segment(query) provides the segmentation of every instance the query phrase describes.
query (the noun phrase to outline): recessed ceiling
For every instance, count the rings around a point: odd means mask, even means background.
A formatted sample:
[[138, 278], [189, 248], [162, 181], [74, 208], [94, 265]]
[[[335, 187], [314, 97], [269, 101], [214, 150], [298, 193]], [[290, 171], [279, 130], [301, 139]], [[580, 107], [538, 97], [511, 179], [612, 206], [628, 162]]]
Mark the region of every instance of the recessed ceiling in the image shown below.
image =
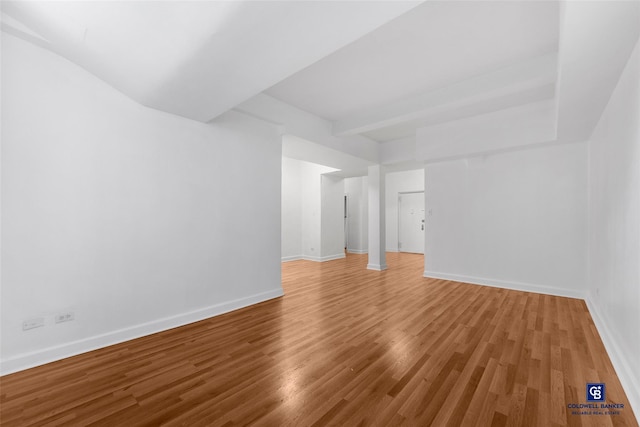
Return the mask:
[[443, 123], [462, 119], [506, 109], [518, 105], [533, 103], [553, 98], [555, 93], [555, 86], [552, 82], [532, 88], [486, 99], [481, 102], [476, 102], [463, 105], [458, 104], [450, 108], [442, 108], [420, 115], [414, 119], [404, 121], [395, 125], [381, 126], [374, 130], [362, 133], [363, 135], [380, 142], [390, 142], [414, 136], [418, 128], [428, 127]]
[[421, 5], [270, 88], [266, 93], [278, 99], [331, 121], [335, 121], [398, 101], [415, 94], [431, 91], [538, 56], [557, 51], [559, 22], [558, 2], [500, 1], [467, 2], [463, 1], [429, 1]]

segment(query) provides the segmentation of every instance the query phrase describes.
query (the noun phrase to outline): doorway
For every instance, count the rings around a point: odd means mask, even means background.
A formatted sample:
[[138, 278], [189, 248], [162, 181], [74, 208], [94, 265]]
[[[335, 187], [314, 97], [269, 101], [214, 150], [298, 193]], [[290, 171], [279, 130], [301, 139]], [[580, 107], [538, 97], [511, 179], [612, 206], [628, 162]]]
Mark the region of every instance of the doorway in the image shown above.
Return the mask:
[[415, 192], [399, 193], [398, 198], [398, 251], [404, 252], [424, 254], [425, 234], [425, 206], [424, 191], [420, 192]]

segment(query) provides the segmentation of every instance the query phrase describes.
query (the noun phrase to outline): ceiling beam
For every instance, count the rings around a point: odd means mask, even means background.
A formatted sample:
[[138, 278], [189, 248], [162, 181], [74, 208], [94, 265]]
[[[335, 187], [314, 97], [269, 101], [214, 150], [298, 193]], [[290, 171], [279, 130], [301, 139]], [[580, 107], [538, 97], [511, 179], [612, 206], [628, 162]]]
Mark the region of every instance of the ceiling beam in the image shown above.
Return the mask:
[[[433, 91], [422, 93], [333, 123], [333, 134], [341, 136], [363, 133], [401, 124], [421, 120], [438, 115], [442, 117], [451, 112], [452, 119], [458, 119], [455, 112], [471, 109], [477, 114], [495, 110], [494, 104], [509, 99], [510, 107], [530, 103], [532, 90], [548, 91], [549, 86], [555, 84], [557, 73], [557, 56], [555, 52], [544, 55], [488, 73]], [[506, 108], [503, 104], [499, 108]]]
[[261, 93], [234, 108], [235, 110], [272, 123], [282, 126], [282, 132], [313, 142], [374, 163], [378, 163], [379, 157], [379, 144], [364, 136], [358, 135], [339, 137], [332, 134], [331, 129], [331, 122], [299, 109], [265, 94]]

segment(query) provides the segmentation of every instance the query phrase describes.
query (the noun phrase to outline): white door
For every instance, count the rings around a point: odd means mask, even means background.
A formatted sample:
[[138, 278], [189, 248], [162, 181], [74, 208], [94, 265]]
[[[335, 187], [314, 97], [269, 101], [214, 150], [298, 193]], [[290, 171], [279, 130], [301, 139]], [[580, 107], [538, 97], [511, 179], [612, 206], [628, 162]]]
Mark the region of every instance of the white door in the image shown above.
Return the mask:
[[425, 209], [424, 192], [417, 192], [413, 193], [399, 193], [399, 211], [398, 220], [399, 224], [398, 243], [398, 248], [400, 252], [407, 252], [424, 254], [424, 242], [425, 236], [424, 232], [425, 222]]

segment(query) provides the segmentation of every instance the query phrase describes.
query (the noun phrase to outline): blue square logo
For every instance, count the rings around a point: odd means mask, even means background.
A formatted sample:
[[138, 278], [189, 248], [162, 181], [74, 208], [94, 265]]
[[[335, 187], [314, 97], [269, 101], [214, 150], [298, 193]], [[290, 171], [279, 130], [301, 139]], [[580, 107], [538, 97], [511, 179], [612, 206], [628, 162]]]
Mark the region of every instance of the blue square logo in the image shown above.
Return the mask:
[[586, 388], [586, 400], [589, 402], [605, 402], [606, 397], [605, 390], [606, 392], [605, 383], [587, 383]]

